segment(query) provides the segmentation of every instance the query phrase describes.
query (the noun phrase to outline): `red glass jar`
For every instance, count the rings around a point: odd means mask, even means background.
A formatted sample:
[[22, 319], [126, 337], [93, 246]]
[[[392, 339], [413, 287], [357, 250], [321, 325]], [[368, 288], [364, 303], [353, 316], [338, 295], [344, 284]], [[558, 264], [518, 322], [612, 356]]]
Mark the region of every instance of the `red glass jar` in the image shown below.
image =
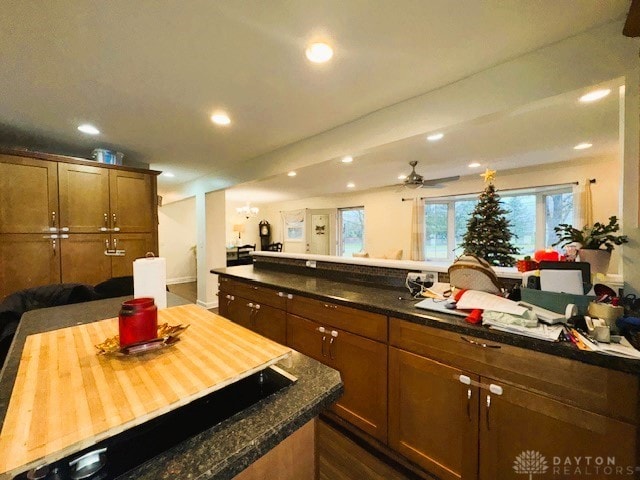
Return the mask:
[[157, 307], [154, 302], [154, 298], [137, 298], [123, 302], [119, 314], [119, 336], [120, 346], [124, 347], [139, 342], [148, 341], [157, 338], [158, 333], [157, 312]]

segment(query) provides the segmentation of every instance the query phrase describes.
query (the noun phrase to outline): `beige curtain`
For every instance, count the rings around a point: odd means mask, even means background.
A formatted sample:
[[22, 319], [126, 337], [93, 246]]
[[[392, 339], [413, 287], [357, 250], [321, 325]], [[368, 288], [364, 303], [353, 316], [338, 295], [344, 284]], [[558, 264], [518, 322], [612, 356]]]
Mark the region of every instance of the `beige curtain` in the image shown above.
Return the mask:
[[420, 261], [424, 260], [424, 202], [418, 198], [414, 198], [412, 205], [411, 237], [411, 251], [410, 256], [411, 260], [415, 260]]
[[573, 189], [575, 210], [574, 211], [574, 218], [573, 227], [580, 229], [587, 224], [589, 226], [593, 225], [593, 209], [592, 200], [591, 183], [589, 179], [586, 179], [583, 184], [575, 185]]

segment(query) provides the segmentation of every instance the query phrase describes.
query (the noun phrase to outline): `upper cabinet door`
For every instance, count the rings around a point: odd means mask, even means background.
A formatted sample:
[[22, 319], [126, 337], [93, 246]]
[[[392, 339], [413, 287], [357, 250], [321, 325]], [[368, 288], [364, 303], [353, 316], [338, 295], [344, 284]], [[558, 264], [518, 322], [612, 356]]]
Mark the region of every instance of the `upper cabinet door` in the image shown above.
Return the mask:
[[0, 155], [0, 233], [39, 233], [52, 231], [57, 231], [58, 223], [58, 201], [57, 168], [55, 162], [49, 162], [5, 155]]
[[109, 207], [109, 170], [95, 166], [60, 163], [58, 169], [60, 201], [60, 229], [73, 233], [95, 233], [108, 231], [111, 221]]
[[154, 192], [150, 175], [146, 174], [116, 170], [110, 170], [110, 184], [111, 228], [126, 232], [153, 232], [156, 226], [156, 221]]

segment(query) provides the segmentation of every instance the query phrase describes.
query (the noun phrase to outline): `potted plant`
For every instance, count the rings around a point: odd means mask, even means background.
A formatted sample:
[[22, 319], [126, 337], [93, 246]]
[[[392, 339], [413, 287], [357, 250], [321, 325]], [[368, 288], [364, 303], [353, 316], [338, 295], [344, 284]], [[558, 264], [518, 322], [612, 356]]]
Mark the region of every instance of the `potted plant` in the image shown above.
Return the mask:
[[627, 235], [614, 234], [620, 230], [617, 216], [610, 216], [608, 224], [597, 222], [592, 226], [584, 226], [580, 231], [569, 224], [560, 224], [553, 228], [559, 240], [553, 246], [560, 245], [560, 247], [565, 247], [571, 245], [576, 245], [579, 249], [578, 253], [581, 261], [590, 262], [592, 273], [607, 273], [611, 253], [616, 245], [621, 245], [628, 242]]

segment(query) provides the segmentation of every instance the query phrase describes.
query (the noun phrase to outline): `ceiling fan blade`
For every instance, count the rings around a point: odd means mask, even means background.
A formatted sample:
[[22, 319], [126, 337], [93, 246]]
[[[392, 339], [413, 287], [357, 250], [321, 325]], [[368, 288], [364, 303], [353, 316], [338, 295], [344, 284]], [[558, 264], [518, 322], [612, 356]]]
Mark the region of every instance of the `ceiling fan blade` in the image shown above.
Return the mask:
[[640, 0], [632, 0], [627, 17], [625, 24], [623, 28], [623, 35], [630, 37], [640, 37]]
[[460, 176], [454, 176], [450, 177], [446, 177], [435, 179], [431, 179], [423, 181], [423, 187], [439, 187], [443, 186], [441, 184], [453, 181], [459, 180]]

